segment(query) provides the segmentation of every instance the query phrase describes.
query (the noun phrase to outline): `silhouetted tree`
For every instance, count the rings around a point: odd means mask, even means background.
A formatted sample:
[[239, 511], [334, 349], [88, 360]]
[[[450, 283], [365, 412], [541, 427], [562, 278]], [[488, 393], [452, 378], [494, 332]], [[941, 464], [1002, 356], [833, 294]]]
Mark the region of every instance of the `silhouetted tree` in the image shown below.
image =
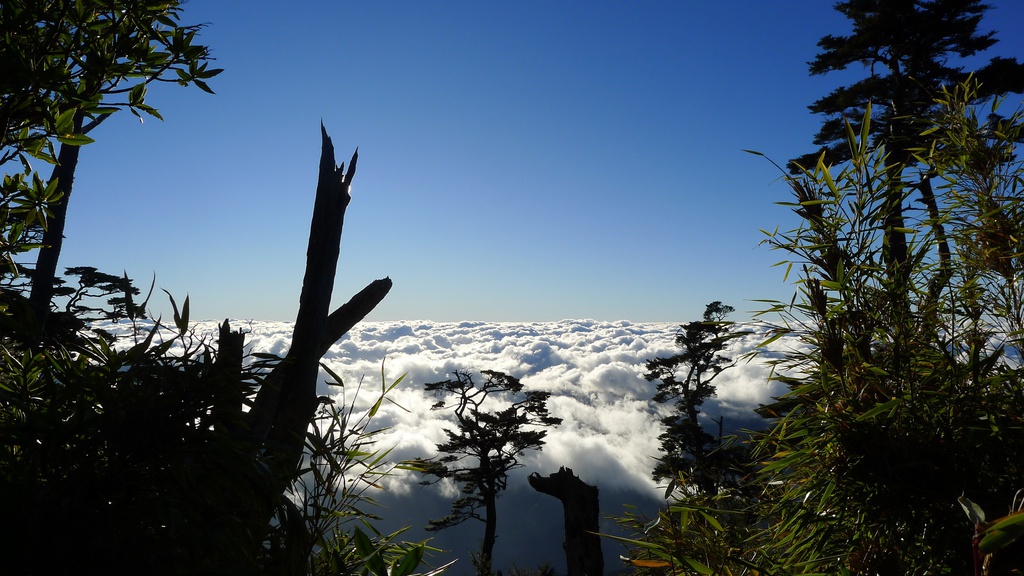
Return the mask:
[[708, 492], [713, 492], [722, 479], [723, 474], [721, 458], [724, 453], [711, 456], [721, 445], [721, 432], [716, 436], [707, 433], [699, 420], [700, 408], [704, 401], [715, 394], [714, 379], [723, 371], [733, 365], [733, 361], [721, 354], [730, 339], [739, 335], [732, 330], [732, 323], [724, 320], [735, 308], [716, 301], [707, 305], [702, 320], [681, 325], [674, 340], [681, 352], [671, 356], [647, 360], [645, 379], [658, 382], [654, 401], [661, 403], [675, 401], [675, 411], [662, 419], [665, 429], [660, 438], [663, 453], [654, 469], [654, 479], [674, 478], [682, 472], [690, 482]]
[[460, 524], [469, 519], [481, 520], [486, 526], [480, 553], [481, 570], [489, 572], [496, 535], [496, 499], [507, 488], [508, 472], [522, 466], [519, 460], [527, 450], [541, 450], [547, 433], [543, 428], [559, 425], [562, 419], [549, 416], [546, 402], [551, 393], [538, 391], [524, 391], [522, 383], [516, 378], [500, 372], [484, 370], [482, 374], [484, 381], [477, 383], [469, 372], [457, 371], [454, 379], [426, 384], [426, 390], [452, 399], [450, 405], [444, 398], [434, 405], [433, 409], [454, 408], [457, 430], [445, 429], [449, 441], [437, 446], [438, 451], [447, 455], [438, 459], [420, 462], [425, 472], [438, 478], [423, 483], [427, 485], [448, 477], [461, 485], [462, 496], [453, 502], [450, 515], [430, 522], [427, 530], [439, 530]]
[[[146, 318], [143, 306], [135, 301], [134, 297], [139, 295], [140, 291], [126, 274], [115, 276], [88, 266], [67, 267], [64, 276], [54, 279], [53, 310], [48, 321], [47, 339], [69, 341], [75, 338], [75, 333], [90, 323], [103, 320], [134, 319]], [[103, 336], [114, 339], [110, 333], [102, 332]]]
[[[103, 320], [140, 319], [145, 317], [144, 307], [133, 299], [141, 293], [126, 274], [119, 276], [109, 274], [88, 266], [67, 267], [63, 277], [54, 279], [53, 310], [49, 316], [46, 341], [66, 343], [78, 339], [79, 332], [90, 323]], [[21, 342], [38, 343], [37, 317], [29, 309], [27, 295], [31, 287], [32, 269], [27, 269], [19, 276], [0, 276], [0, 302], [8, 307], [7, 312], [0, 320], [0, 331], [3, 335]], [[95, 327], [92, 329], [113, 341], [114, 336]]]
[[[934, 103], [942, 86], [953, 86], [965, 80], [969, 73], [957, 61], [987, 50], [996, 43], [995, 32], [979, 34], [978, 27], [988, 6], [979, 0], [848, 0], [836, 3], [835, 8], [853, 23], [853, 32], [847, 36], [825, 35], [817, 45], [823, 50], [808, 64], [812, 76], [843, 70], [854, 64], [862, 65], [869, 76], [847, 86], [839, 87], [809, 106], [811, 112], [827, 115], [813, 143], [821, 147], [817, 152], [798, 157], [789, 164], [792, 174], [799, 174], [802, 168], [813, 171], [821, 155], [826, 166], [851, 159], [846, 122], [856, 131], [870, 106], [873, 145], [886, 147], [890, 177], [883, 206], [886, 247], [882, 255], [890, 278], [906, 283], [908, 250], [904, 222], [905, 202], [912, 191], [918, 191], [936, 230], [937, 250], [942, 253], [941, 268], [948, 269], [949, 249], [931, 184], [934, 169], [925, 165], [915, 180], [908, 180], [903, 171], [915, 165], [914, 148], [928, 148], [933, 137], [923, 134], [918, 122], [936, 108]], [[1024, 91], [1024, 65], [1016, 60], [996, 57], [974, 74], [983, 83], [974, 98], [983, 99], [999, 93]], [[948, 279], [945, 273], [935, 277], [931, 291], [937, 295]], [[814, 200], [797, 194], [802, 203]]]
[[[1011, 575], [1019, 572], [1024, 554], [1019, 492], [1024, 463], [1024, 372], [1020, 360], [1024, 320], [1022, 240], [1024, 236], [1024, 162], [1013, 153], [1024, 139], [1024, 111], [996, 121], [988, 106], [976, 106], [974, 81], [940, 92], [936, 113], [921, 120], [938, 145], [921, 154], [942, 178], [940, 213], [954, 251], [948, 259], [935, 248], [938, 232], [924, 211], [907, 212], [909, 227], [918, 231], [909, 253], [907, 281], [894, 282], [881, 262], [885, 245], [884, 204], [893, 176], [885, 151], [868, 145], [870, 122], [851, 138], [851, 162], [786, 179], [798, 200], [788, 202], [801, 220], [790, 230], [771, 233], [768, 244], [787, 253], [786, 260], [799, 275], [793, 298], [772, 303], [769, 311], [782, 317], [764, 343], [789, 335], [793, 342], [767, 358], [772, 380], [786, 385], [789, 391], [757, 412], [774, 420], [767, 429], [751, 434], [748, 441], [756, 464], [738, 485], [709, 498], [677, 484], [657, 522], [633, 514], [625, 523], [644, 535], [628, 556], [635, 567], [704, 573], [934, 575], [939, 574]], [[936, 276], [945, 276], [942, 298], [934, 300], [931, 290]]]
[[[852, 22], [853, 30], [849, 36], [825, 35], [817, 44], [822, 50], [809, 64], [810, 73], [815, 76], [843, 70], [855, 64], [863, 66], [868, 76], [849, 85], [839, 87], [809, 106], [810, 111], [827, 116], [813, 142], [822, 148], [793, 161], [807, 168], [813, 168], [820, 154], [825, 153], [827, 164], [836, 164], [850, 158], [845, 122], [850, 121], [856, 130], [870, 102], [874, 144], [884, 144], [896, 164], [903, 165], [910, 161], [909, 150], [929, 140], [914, 123], [935, 109], [935, 99], [942, 86], [951, 87], [965, 80], [969, 73], [957, 61], [985, 51], [997, 43], [994, 30], [980, 35], [978, 30], [983, 14], [990, 6], [978, 0], [847, 0], [836, 3], [835, 8]], [[1024, 66], [1014, 58], [995, 57], [985, 66], [973, 73], [982, 84], [975, 98], [983, 98], [1000, 93], [1024, 91]]]

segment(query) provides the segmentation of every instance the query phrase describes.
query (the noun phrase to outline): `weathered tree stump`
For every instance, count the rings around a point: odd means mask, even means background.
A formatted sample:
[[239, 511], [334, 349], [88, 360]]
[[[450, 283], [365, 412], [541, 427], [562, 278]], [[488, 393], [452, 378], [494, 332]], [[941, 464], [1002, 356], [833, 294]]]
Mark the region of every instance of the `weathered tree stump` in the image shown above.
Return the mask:
[[574, 475], [571, 468], [560, 467], [559, 471], [544, 478], [535, 472], [529, 476], [529, 483], [535, 490], [558, 498], [563, 503], [564, 519], [564, 540], [563, 545], [566, 555], [568, 576], [603, 576], [604, 563], [599, 534], [599, 505], [598, 488], [587, 484]]

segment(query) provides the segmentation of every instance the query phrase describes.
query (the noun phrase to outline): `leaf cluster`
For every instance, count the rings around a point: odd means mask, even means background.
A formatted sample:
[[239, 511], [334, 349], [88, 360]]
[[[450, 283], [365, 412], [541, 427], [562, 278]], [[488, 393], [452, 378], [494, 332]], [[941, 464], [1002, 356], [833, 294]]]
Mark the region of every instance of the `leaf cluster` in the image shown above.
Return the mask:
[[684, 476], [680, 476], [667, 489], [666, 498], [671, 500], [669, 505], [652, 518], [631, 512], [616, 520], [620, 525], [636, 534], [632, 537], [605, 536], [630, 546], [630, 554], [620, 559], [640, 575], [678, 574], [709, 574], [737, 575], [755, 567], [756, 554], [748, 551], [748, 541], [755, 536], [759, 528], [750, 498], [732, 487], [713, 494], [694, 492]]
[[[6, 559], [13, 572], [24, 574], [105, 567], [114, 574], [137, 570], [166, 574], [171, 566], [207, 569], [230, 566], [248, 566], [244, 559], [252, 556], [240, 522], [248, 503], [262, 498], [263, 475], [253, 447], [243, 437], [229, 436], [217, 425], [224, 399], [234, 396], [234, 387], [254, 385], [251, 379], [232, 383], [221, 378], [211, 362], [212, 348], [202, 341], [184, 346], [180, 337], [161, 341], [155, 326], [127, 348], [116, 349], [101, 337], [51, 349], [18, 351], [5, 347], [0, 352], [3, 369], [0, 384], [0, 498], [9, 520], [18, 519]], [[241, 420], [241, 404], [231, 413]], [[62, 555], [49, 554], [56, 547]]]
[[[156, 82], [194, 84], [204, 91], [212, 92], [205, 81], [221, 72], [209, 67], [210, 49], [194, 41], [201, 26], [180, 24], [182, 8], [179, 1], [151, 0], [52, 0], [38, 1], [16, 0], [0, 7], [0, 24], [4, 32], [0, 49], [4, 56], [0, 70], [0, 93], [6, 95], [0, 107], [0, 165], [16, 158], [26, 163], [29, 156], [53, 163], [53, 141], [77, 145], [93, 141], [85, 135], [108, 115], [124, 107], [141, 119], [141, 112], [160, 119], [159, 113], [146, 103], [147, 85]], [[89, 121], [77, 131], [74, 120], [77, 113], [85, 116]]]
[[[790, 392], [763, 410], [777, 422], [753, 441], [763, 465], [759, 474], [772, 503], [764, 514], [771, 522], [765, 550], [785, 571], [835, 573], [840, 571], [914, 574], [965, 573], [973, 565], [955, 500], [965, 494], [989, 507], [1003, 506], [1018, 488], [1024, 447], [1019, 435], [1024, 428], [1024, 383], [1019, 372], [1020, 314], [1018, 247], [1004, 242], [979, 246], [979, 230], [999, 225], [1000, 212], [1019, 210], [1021, 165], [1004, 152], [1020, 136], [1021, 116], [1016, 113], [982, 141], [975, 137], [987, 131], [975, 116], [965, 114], [978, 95], [968, 84], [935, 101], [939, 113], [926, 131], [938, 144], [915, 153], [934, 168], [945, 183], [937, 191], [939, 209], [910, 211], [905, 226], [908, 242], [907, 274], [891, 274], [884, 253], [887, 229], [885, 193], [892, 185], [891, 157], [868, 145], [869, 109], [858, 133], [851, 124], [847, 128], [850, 162], [837, 171], [820, 160], [815, 168], [790, 181], [797, 201], [789, 204], [801, 218], [803, 224], [792, 232], [771, 234], [768, 244], [788, 254], [787, 267], [799, 266], [799, 294], [792, 303], [778, 303], [771, 309], [788, 320], [779, 330], [799, 336], [809, 347], [789, 354], [775, 366]], [[979, 147], [992, 152], [983, 163], [960, 151]], [[1024, 233], [1018, 220], [1009, 235]], [[965, 124], [974, 137], [963, 138]], [[904, 202], [914, 189], [905, 188]]]
[[[307, 435], [303, 461], [285, 498], [291, 506], [278, 516], [276, 526], [285, 526], [290, 514], [305, 529], [276, 531], [271, 546], [298, 557], [297, 564], [307, 564], [305, 573], [316, 575], [355, 574], [378, 576], [411, 575], [423, 562], [428, 548], [425, 543], [410, 543], [398, 540], [403, 530], [388, 534], [380, 533], [371, 521], [379, 518], [369, 509], [377, 504], [369, 491], [382, 489], [381, 481], [396, 467], [387, 460], [390, 450], [376, 449], [376, 439], [388, 428], [373, 428], [372, 421], [390, 393], [404, 380], [404, 375], [388, 383], [382, 365], [380, 389], [370, 409], [361, 413], [354, 411], [355, 399], [338, 404], [328, 397], [322, 397], [320, 407]], [[333, 379], [329, 384], [345, 389], [339, 376], [328, 371]], [[429, 572], [435, 575], [445, 570], [450, 564]], [[295, 533], [306, 536], [302, 543], [295, 541]], [[361, 383], [355, 392], [355, 397], [363, 393]]]
[[52, 214], [49, 207], [61, 199], [61, 194], [57, 189], [55, 180], [44, 183], [38, 173], [26, 171], [4, 174], [0, 192], [0, 276], [16, 276], [20, 270], [15, 260], [18, 255], [42, 247], [33, 231], [39, 227], [45, 227]]
[[[834, 167], [821, 158], [813, 168], [787, 178], [794, 198], [784, 203], [800, 218], [793, 230], [768, 232], [767, 244], [785, 254], [786, 277], [795, 280], [796, 293], [790, 302], [771, 302], [765, 313], [780, 317], [764, 344], [787, 334], [802, 342], [771, 362], [774, 380], [784, 383], [788, 392], [758, 411], [773, 421], [767, 429], [750, 435], [754, 467], [736, 486], [713, 495], [694, 489], [685, 473], [669, 486], [670, 506], [653, 524], [638, 516], [626, 519], [637, 531], [628, 563], [648, 573], [796, 574], [1012, 574], [1024, 557], [1024, 534], [1019, 496], [1024, 469], [1024, 377], [1022, 366], [1024, 239], [1024, 165], [1014, 151], [1024, 135], [1024, 112], [999, 115], [997, 98], [988, 110], [979, 106], [976, 81], [940, 92], [929, 114], [914, 122], [929, 137], [929, 146], [912, 149], [915, 163], [927, 166], [913, 183], [908, 166], [892, 167], [893, 158], [872, 142], [870, 109], [860, 123], [845, 125], [850, 161]], [[888, 216], [894, 188], [908, 207], [901, 231], [907, 238], [907, 259], [901, 263], [885, 257], [892, 224]], [[914, 205], [916, 192], [924, 197], [927, 182], [935, 204]], [[986, 522], [982, 510], [997, 511], [998, 519]]]
[[[70, 570], [165, 574], [218, 573], [409, 574], [421, 564], [426, 546], [399, 542], [397, 534], [381, 534], [372, 527], [368, 489], [379, 488], [379, 480], [390, 472], [386, 451], [377, 451], [371, 420], [387, 394], [402, 379], [382, 388], [373, 409], [363, 415], [325, 400], [306, 438], [306, 456], [281, 493], [278, 480], [262, 457], [262, 443], [249, 433], [247, 409], [276, 357], [255, 357], [233, 368], [222, 337], [219, 345], [194, 333], [190, 326], [188, 297], [179, 306], [172, 297], [173, 324], [142, 323], [132, 342], [115, 345], [101, 334], [84, 332], [66, 344], [35, 348], [0, 345], [0, 506], [11, 521], [5, 563], [12, 572], [30, 574]], [[48, 554], [57, 546], [61, 555]], [[263, 515], [268, 506], [274, 517]]]
[[222, 71], [211, 67], [210, 49], [195, 41], [200, 25], [181, 25], [181, 2], [158, 0], [12, 0], [0, 5], [0, 166], [16, 161], [18, 169], [6, 170], [0, 194], [0, 262], [8, 273], [18, 273], [13, 260], [18, 254], [37, 247], [33, 242], [33, 227], [46, 226], [53, 215], [49, 208], [61, 199], [55, 178], [44, 181], [32, 166], [34, 160], [57, 164], [56, 145], [80, 146], [94, 141], [87, 134], [117, 110], [127, 109], [141, 120], [143, 114], [160, 119], [160, 113], [146, 101], [148, 87], [154, 83], [193, 84], [207, 92], [213, 92], [206, 82]]

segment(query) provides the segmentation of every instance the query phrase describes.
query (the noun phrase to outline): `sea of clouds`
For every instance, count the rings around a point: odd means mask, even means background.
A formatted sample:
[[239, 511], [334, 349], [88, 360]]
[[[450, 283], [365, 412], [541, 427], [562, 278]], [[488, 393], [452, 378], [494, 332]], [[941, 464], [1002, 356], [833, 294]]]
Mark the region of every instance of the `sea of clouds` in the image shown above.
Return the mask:
[[[664, 503], [663, 490], [650, 477], [659, 452], [660, 416], [669, 408], [651, 401], [656, 385], [643, 379], [645, 360], [676, 354], [674, 339], [678, 324], [618, 321], [566, 320], [555, 322], [363, 322], [335, 344], [324, 357], [322, 363], [341, 378], [344, 387], [332, 386], [325, 371], [319, 392], [358, 412], [367, 410], [383, 384], [403, 378], [373, 419], [373, 428], [387, 428], [379, 437], [379, 448], [391, 448], [390, 458], [395, 461], [437, 455], [435, 446], [446, 439], [444, 429], [454, 427], [451, 411], [430, 409], [438, 398], [424, 391], [423, 384], [449, 379], [455, 370], [497, 370], [519, 378], [526, 389], [550, 392], [549, 411], [563, 423], [548, 432], [543, 451], [527, 453], [498, 503], [498, 539], [495, 550], [495, 568], [534, 567], [545, 562], [564, 572], [561, 505], [555, 499], [532, 490], [525, 479], [532, 471], [547, 476], [565, 465], [584, 481], [600, 489], [602, 532], [622, 534], [612, 517], [624, 515], [627, 510], [652, 517]], [[397, 470], [372, 495], [379, 505], [372, 511], [381, 516], [380, 529], [389, 531], [408, 526], [406, 540], [432, 539], [431, 544], [442, 549], [435, 561], [462, 558], [449, 574], [472, 574], [467, 551], [479, 548], [483, 524], [474, 521], [440, 532], [423, 532], [428, 519], [444, 517], [457, 490], [451, 485], [422, 486], [416, 474]], [[724, 418], [726, 432], [765, 426], [752, 410], [784, 392], [780, 384], [769, 381], [768, 359], [778, 357], [786, 348], [800, 345], [793, 338], [782, 338], [767, 345], [754, 359], [742, 360], [716, 378], [717, 396], [703, 405], [708, 431], [715, 431], [710, 419]], [[232, 321], [232, 327], [246, 332], [247, 351], [283, 356], [289, 349], [292, 322]], [[750, 324], [736, 327], [750, 332], [732, 341], [724, 355], [738, 359], [765, 340], [767, 327]], [[603, 542], [608, 573], [620, 568], [616, 558], [625, 550], [612, 540]], [[216, 334], [216, 322], [201, 322], [195, 327], [198, 333]]]

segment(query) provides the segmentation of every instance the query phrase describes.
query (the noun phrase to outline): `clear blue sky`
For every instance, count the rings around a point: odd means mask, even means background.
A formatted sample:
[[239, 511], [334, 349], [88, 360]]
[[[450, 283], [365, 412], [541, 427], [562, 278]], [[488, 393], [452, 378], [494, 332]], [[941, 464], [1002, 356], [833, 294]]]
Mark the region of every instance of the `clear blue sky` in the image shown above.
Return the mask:
[[[762, 228], [786, 227], [795, 221], [775, 201], [789, 199], [775, 167], [740, 150], [756, 149], [781, 162], [806, 151], [820, 121], [805, 106], [845, 81], [841, 75], [810, 78], [806, 70], [821, 35], [847, 33], [849, 24], [824, 0], [675, 1], [657, 2], [558, 1], [490, 2], [192, 2], [185, 6], [184, 22], [209, 24], [201, 36], [225, 72], [210, 82], [216, 96], [171, 85], [151, 89], [150, 100], [167, 120], [143, 123], [123, 112], [92, 133], [98, 142], [83, 150], [61, 265], [92, 265], [113, 273], [125, 270], [144, 288], [152, 278], [179, 299], [190, 293], [194, 318], [292, 319], [297, 306], [319, 154], [319, 126], [322, 119], [343, 160], [358, 146], [361, 154], [345, 231], [335, 297], [338, 305], [373, 279], [390, 275], [395, 288], [370, 319], [496, 320], [537, 321], [567, 318], [681, 322], [699, 318], [707, 301], [722, 300], [742, 312], [759, 308], [755, 298], [790, 298], [775, 253], [759, 245]], [[1000, 0], [982, 25], [1002, 30], [992, 55], [1024, 56], [1024, 43], [1011, 32], [1024, 23], [1024, 2]]]

